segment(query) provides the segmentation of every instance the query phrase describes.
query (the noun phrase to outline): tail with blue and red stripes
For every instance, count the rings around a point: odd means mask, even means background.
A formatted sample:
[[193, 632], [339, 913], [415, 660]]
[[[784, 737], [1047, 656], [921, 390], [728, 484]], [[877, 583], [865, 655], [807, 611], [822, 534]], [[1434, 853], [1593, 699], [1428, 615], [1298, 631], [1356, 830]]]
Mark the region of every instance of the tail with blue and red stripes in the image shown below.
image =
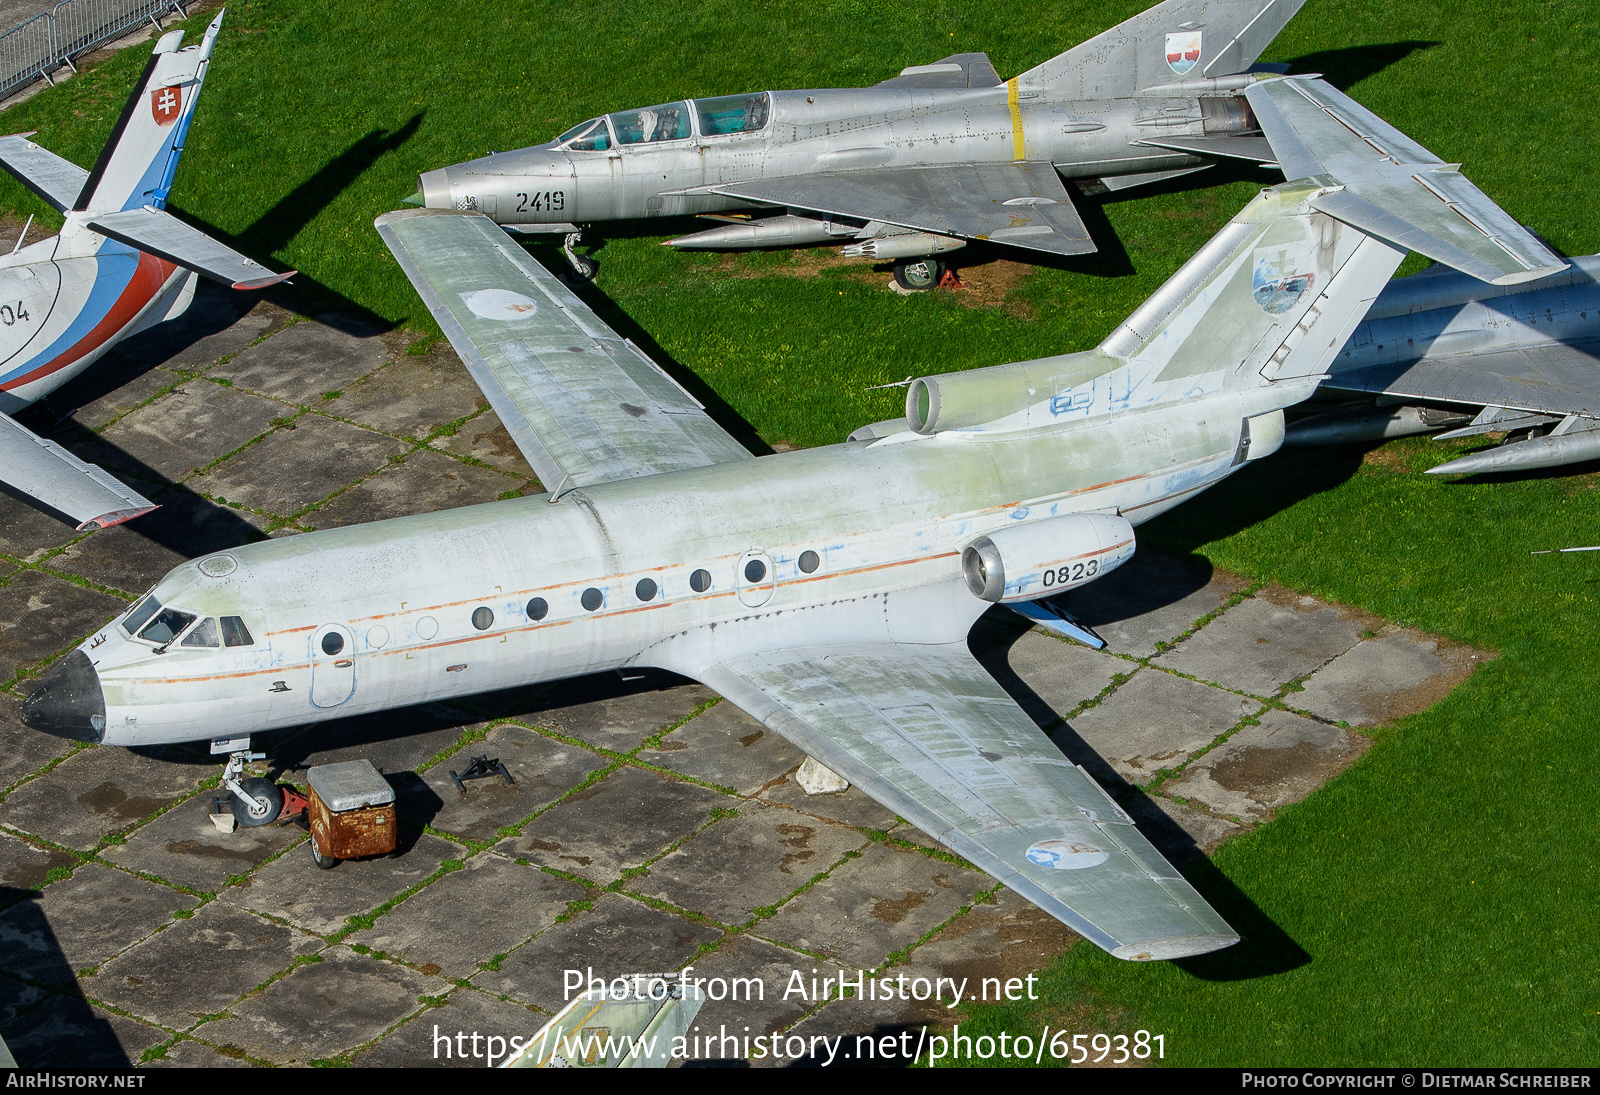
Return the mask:
[[224, 12], [218, 12], [198, 45], [179, 49], [184, 32], [176, 29], [162, 37], [153, 51], [139, 85], [132, 94], [98, 160], [85, 181], [71, 209], [92, 213], [107, 213], [146, 207], [164, 209], [205, 79]]

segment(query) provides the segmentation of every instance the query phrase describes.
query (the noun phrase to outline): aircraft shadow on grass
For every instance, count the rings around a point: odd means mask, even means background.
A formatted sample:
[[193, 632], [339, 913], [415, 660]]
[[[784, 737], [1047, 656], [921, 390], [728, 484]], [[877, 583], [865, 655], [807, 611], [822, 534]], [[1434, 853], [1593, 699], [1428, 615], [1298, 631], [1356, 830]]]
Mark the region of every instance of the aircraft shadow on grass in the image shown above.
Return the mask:
[[1406, 40], [1398, 42], [1331, 49], [1304, 54], [1289, 61], [1291, 71], [1297, 74], [1320, 73], [1330, 84], [1347, 93], [1352, 86], [1404, 60], [1414, 53], [1429, 50], [1444, 43], [1435, 41]]

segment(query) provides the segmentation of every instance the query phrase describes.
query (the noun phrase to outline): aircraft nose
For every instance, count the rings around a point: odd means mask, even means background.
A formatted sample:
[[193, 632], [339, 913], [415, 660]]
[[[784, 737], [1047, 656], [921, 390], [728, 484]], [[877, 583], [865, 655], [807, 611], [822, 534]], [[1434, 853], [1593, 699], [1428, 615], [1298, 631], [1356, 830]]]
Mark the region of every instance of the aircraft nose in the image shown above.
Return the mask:
[[423, 199], [421, 204], [427, 208], [439, 208], [448, 209], [454, 207], [447, 167], [419, 174], [419, 189]]
[[30, 727], [51, 735], [98, 744], [103, 740], [106, 725], [104, 697], [97, 671], [83, 650], [75, 650], [51, 667], [21, 705], [22, 721]]

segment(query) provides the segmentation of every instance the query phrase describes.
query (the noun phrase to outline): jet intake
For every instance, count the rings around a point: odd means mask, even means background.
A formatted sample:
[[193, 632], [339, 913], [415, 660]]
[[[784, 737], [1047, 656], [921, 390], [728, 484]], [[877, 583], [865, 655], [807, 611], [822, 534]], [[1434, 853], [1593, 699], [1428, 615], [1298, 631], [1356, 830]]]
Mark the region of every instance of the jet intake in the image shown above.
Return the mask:
[[1093, 351], [1083, 353], [917, 378], [907, 387], [906, 422], [912, 430], [924, 436], [951, 429], [969, 429], [1006, 418], [1042, 401], [1064, 398], [1070, 402], [1073, 388], [1105, 372], [1116, 363]]
[[832, 242], [840, 235], [853, 235], [857, 229], [837, 227], [825, 221], [791, 215], [783, 215], [754, 221], [727, 224], [666, 241], [664, 245], [677, 249], [714, 249], [718, 250], [816, 244]]
[[1002, 603], [1034, 600], [1080, 586], [1119, 566], [1134, 554], [1136, 543], [1131, 522], [1120, 516], [1094, 512], [1014, 524], [977, 539], [962, 552], [962, 570], [970, 592], [984, 600]]
[[913, 232], [892, 235], [871, 239], [843, 248], [841, 254], [850, 257], [861, 257], [877, 261], [907, 258], [921, 258], [956, 250], [965, 247], [967, 241], [930, 233]]

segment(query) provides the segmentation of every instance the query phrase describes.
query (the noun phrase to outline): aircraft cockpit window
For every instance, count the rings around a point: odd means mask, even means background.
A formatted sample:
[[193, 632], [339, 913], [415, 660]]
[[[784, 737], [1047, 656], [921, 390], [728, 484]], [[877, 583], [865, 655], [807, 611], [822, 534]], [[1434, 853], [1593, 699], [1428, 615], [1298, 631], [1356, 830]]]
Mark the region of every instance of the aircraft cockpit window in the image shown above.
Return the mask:
[[159, 645], [170, 643], [197, 619], [194, 614], [171, 608], [163, 608], [139, 633], [138, 637]]
[[207, 616], [185, 636], [180, 645], [184, 647], [217, 648], [219, 644], [217, 621], [213, 618]]
[[702, 136], [759, 131], [767, 125], [769, 114], [768, 97], [765, 92], [695, 100]]
[[691, 134], [688, 104], [684, 101], [614, 114], [610, 117], [619, 145], [662, 142], [689, 138]]
[[157, 612], [162, 608], [161, 603], [152, 595], [147, 595], [134, 605], [122, 622], [122, 626], [126, 633], [131, 636], [137, 634], [140, 628]]
[[253, 638], [242, 619], [237, 616], [225, 616], [220, 619], [223, 644], [227, 647], [235, 647], [250, 646], [254, 644]]
[[583, 122], [558, 137], [556, 143], [567, 149], [576, 150], [608, 150], [610, 146], [610, 137], [605, 118], [601, 117]]

